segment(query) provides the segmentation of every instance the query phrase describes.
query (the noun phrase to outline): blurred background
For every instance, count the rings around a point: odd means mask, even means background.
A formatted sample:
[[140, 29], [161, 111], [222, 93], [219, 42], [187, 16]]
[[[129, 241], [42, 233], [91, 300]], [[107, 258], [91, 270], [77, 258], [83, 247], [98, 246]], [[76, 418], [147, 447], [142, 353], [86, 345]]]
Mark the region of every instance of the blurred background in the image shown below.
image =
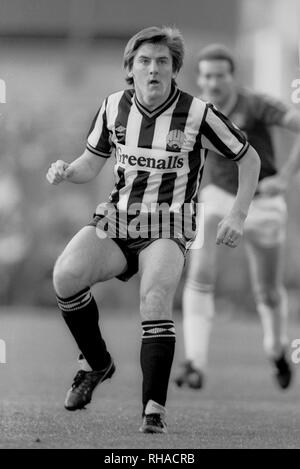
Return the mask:
[[[0, 78], [6, 82], [6, 103], [0, 103], [0, 303], [5, 305], [52, 306], [56, 304], [51, 282], [52, 269], [55, 260], [69, 239], [84, 225], [89, 222], [97, 204], [106, 198], [112, 186], [112, 161], [108, 161], [103, 172], [97, 180], [87, 185], [64, 184], [52, 187], [47, 183], [45, 176], [49, 165], [57, 159], [71, 161], [81, 154], [85, 146], [85, 139], [92, 119], [103, 98], [125, 86], [122, 59], [123, 50], [129, 37], [144, 27], [151, 25], [175, 25], [182, 31], [186, 45], [186, 61], [178, 82], [186, 91], [197, 93], [195, 81], [195, 60], [199, 49], [211, 42], [221, 42], [233, 49], [238, 63], [238, 80], [243, 84], [279, 97], [291, 106], [300, 107], [291, 101], [292, 81], [300, 77], [299, 0], [171, 0], [109, 0], [0, 0]], [[234, 251], [220, 248], [220, 264], [217, 292], [219, 302], [233, 301], [232, 311], [251, 313], [253, 307], [248, 271], [245, 267], [243, 246]], [[287, 196], [289, 211], [288, 239], [286, 251], [285, 276], [290, 296], [291, 313], [295, 318], [300, 316], [300, 178], [296, 176]], [[100, 285], [94, 290], [104, 306], [129, 310], [138, 306], [138, 276], [126, 284], [113, 280]], [[293, 135], [275, 130], [279, 166], [284, 162], [293, 141]], [[182, 283], [175, 299], [175, 307], [180, 309]], [[230, 276], [225, 274], [230, 267]]]

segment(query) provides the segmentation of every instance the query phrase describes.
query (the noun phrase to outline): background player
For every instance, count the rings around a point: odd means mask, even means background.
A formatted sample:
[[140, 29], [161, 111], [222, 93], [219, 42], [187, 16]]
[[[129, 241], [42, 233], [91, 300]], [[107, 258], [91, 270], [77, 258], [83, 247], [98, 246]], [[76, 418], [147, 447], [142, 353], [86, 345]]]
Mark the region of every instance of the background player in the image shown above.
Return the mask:
[[[201, 91], [201, 98], [212, 103], [242, 129], [251, 144], [257, 151], [261, 159], [260, 181], [245, 224], [245, 240], [257, 310], [261, 319], [264, 338], [264, 348], [273, 365], [278, 383], [281, 388], [287, 388], [291, 381], [291, 369], [286, 356], [287, 336], [287, 298], [282, 279], [282, 253], [284, 245], [287, 213], [285, 200], [283, 195], [289, 184], [290, 179], [299, 167], [300, 139], [297, 140], [282, 169], [277, 172], [270, 126], [278, 125], [300, 134], [300, 114], [282, 103], [268, 96], [240, 88], [236, 85], [234, 76], [235, 66], [234, 60], [229, 50], [220, 45], [209, 45], [200, 52], [198, 63], [198, 84]], [[186, 361], [181, 367], [175, 380], [179, 386], [186, 384], [193, 388], [201, 388], [207, 363], [207, 355], [212, 321], [215, 309], [214, 302], [214, 289], [217, 265], [217, 252], [214, 236], [219, 222], [232, 205], [237, 188], [237, 174], [235, 166], [229, 161], [220, 159], [211, 154], [207, 168], [210, 183], [201, 191], [201, 199], [204, 204], [205, 220], [204, 247], [200, 249], [191, 251], [190, 262], [183, 294], [183, 314]]]
[[[93, 390], [97, 384], [112, 376], [115, 366], [101, 334], [98, 322], [98, 308], [90, 289], [93, 284], [116, 277], [126, 281], [139, 270], [141, 278], [140, 295], [140, 309], [143, 333], [141, 351], [141, 363], [143, 378], [143, 424], [140, 431], [161, 433], [166, 431], [164, 418], [168, 384], [175, 346], [175, 331], [172, 315], [173, 298], [183, 267], [185, 254], [192, 239], [192, 234], [184, 236], [172, 226], [174, 234], [159, 239], [148, 236], [130, 237], [128, 223], [126, 237], [121, 237], [115, 222], [127, 216], [135, 204], [146, 216], [153, 205], [167, 204], [169, 212], [174, 214], [176, 205], [180, 207], [179, 214], [185, 203], [190, 207], [189, 219], [195, 215], [194, 208], [207, 149], [217, 149], [220, 154], [237, 162], [239, 170], [239, 190], [233, 206], [220, 225], [216, 241], [236, 246], [241, 238], [244, 220], [257, 185], [260, 164], [259, 158], [242, 133], [210, 105], [181, 91], [176, 87], [175, 79], [183, 63], [183, 39], [176, 29], [151, 27], [137, 33], [127, 44], [124, 55], [124, 65], [127, 72], [127, 81], [133, 88], [110, 95], [103, 103], [93, 122], [88, 136], [87, 147], [83, 155], [70, 164], [60, 160], [50, 166], [47, 176], [49, 183], [56, 184], [66, 180], [76, 183], [88, 182], [98, 174], [114, 149], [116, 184], [110, 196], [110, 202], [99, 206], [94, 220], [75, 235], [57, 261], [54, 270], [54, 286], [63, 316], [80, 349], [84, 368], [78, 372], [67, 395], [65, 406], [68, 410], [80, 409], [90, 402]], [[103, 237], [103, 220], [118, 233]], [[162, 233], [170, 224], [162, 222]], [[149, 228], [145, 224], [140, 230]]]

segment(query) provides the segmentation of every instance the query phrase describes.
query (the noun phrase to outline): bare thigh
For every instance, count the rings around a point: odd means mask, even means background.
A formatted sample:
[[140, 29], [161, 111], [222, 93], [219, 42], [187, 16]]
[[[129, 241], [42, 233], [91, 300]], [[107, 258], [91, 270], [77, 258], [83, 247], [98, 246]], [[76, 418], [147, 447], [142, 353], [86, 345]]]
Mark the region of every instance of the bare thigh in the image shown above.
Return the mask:
[[261, 301], [269, 303], [276, 303], [278, 299], [277, 297], [283, 282], [283, 245], [279, 244], [273, 247], [268, 248], [262, 247], [250, 241], [246, 241], [246, 251], [248, 256], [249, 262], [251, 279], [253, 288], [257, 301]]
[[125, 269], [127, 265], [126, 259], [120, 248], [112, 239], [108, 238], [102, 239], [97, 236], [95, 227], [88, 226], [83, 228], [73, 237], [57, 260], [54, 270], [54, 286], [58, 294], [65, 295], [73, 295], [81, 289], [94, 284], [100, 281], [104, 281], [114, 277], [122, 273]]
[[141, 281], [140, 287], [141, 309], [141, 315], [143, 320], [154, 319], [167, 319], [172, 317], [172, 310], [174, 295], [181, 276], [184, 263], [184, 257], [179, 247], [174, 241], [167, 239], [159, 239], [152, 243], [142, 251], [139, 258]]
[[217, 252], [216, 237], [218, 224], [222, 218], [216, 215], [211, 215], [205, 218], [204, 229], [204, 242], [202, 247], [198, 249], [191, 249], [189, 255], [189, 260], [187, 278], [204, 284], [214, 284], [216, 275]]

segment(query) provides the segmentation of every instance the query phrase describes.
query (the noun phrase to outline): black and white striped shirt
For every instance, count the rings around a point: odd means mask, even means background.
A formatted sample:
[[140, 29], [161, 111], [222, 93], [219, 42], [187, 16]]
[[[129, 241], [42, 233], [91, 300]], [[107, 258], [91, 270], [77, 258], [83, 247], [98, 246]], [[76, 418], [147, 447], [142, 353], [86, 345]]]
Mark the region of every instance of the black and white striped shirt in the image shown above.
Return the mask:
[[166, 203], [170, 208], [170, 212], [175, 207], [191, 204], [192, 213], [197, 196], [207, 150], [212, 150], [231, 160], [239, 160], [246, 152], [249, 144], [241, 131], [211, 105], [174, 87], [165, 103], [151, 112], [138, 101], [133, 89], [124, 90], [111, 95], [105, 100], [94, 118], [87, 140], [87, 149], [100, 157], [109, 158], [113, 152], [115, 156], [115, 185], [109, 200], [120, 210], [125, 211], [133, 204], [139, 203], [151, 210], [151, 205]]

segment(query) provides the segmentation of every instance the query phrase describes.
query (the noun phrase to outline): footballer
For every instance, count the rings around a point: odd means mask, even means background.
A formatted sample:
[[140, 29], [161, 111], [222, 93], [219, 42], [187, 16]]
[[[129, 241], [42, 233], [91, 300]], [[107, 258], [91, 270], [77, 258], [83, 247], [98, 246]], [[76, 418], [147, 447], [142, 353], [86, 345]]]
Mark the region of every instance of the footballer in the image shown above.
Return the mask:
[[[91, 401], [93, 391], [98, 384], [114, 375], [115, 365], [98, 325], [99, 312], [90, 288], [95, 284], [116, 277], [124, 282], [139, 271], [140, 277], [140, 309], [142, 333], [140, 360], [143, 378], [142, 391], [142, 424], [140, 431], [146, 433], [165, 433], [167, 429], [165, 421], [167, 392], [175, 345], [175, 330], [172, 314], [173, 297], [181, 275], [186, 255], [195, 234], [193, 227], [199, 185], [208, 150], [213, 150], [224, 158], [236, 162], [239, 174], [239, 189], [233, 205], [220, 224], [216, 241], [234, 247], [239, 243], [250, 203], [257, 187], [260, 161], [256, 152], [249, 144], [243, 133], [211, 105], [180, 90], [176, 84], [176, 77], [183, 64], [184, 46], [182, 37], [178, 29], [167, 27], [149, 27], [139, 32], [129, 40], [124, 53], [124, 67], [129, 88], [109, 95], [102, 103], [91, 125], [84, 153], [71, 163], [59, 160], [52, 164], [47, 173], [47, 179], [52, 185], [67, 181], [74, 183], [86, 183], [98, 175], [108, 158], [114, 157], [115, 185], [108, 200], [98, 206], [92, 221], [74, 236], [59, 257], [54, 268], [53, 281], [59, 307], [65, 321], [79, 348], [81, 366], [66, 397], [65, 408], [71, 411], [82, 408]], [[149, 213], [158, 212], [161, 205], [168, 208], [168, 222], [164, 215], [157, 218], [158, 231], [153, 234], [147, 222]], [[181, 231], [182, 223], [173, 222], [174, 217], [185, 213], [188, 230]], [[132, 220], [139, 213], [139, 236], [129, 230]]]
[[[272, 366], [276, 381], [281, 389], [287, 389], [291, 382], [292, 370], [287, 355], [287, 320], [288, 312], [287, 297], [282, 278], [283, 267], [282, 262], [286, 231], [287, 210], [284, 194], [293, 175], [300, 168], [300, 141], [298, 137], [280, 172], [277, 168], [271, 130], [276, 125], [300, 134], [300, 113], [272, 97], [237, 86], [235, 79], [235, 61], [230, 51], [222, 45], [212, 44], [201, 50], [198, 60], [198, 82], [202, 99], [212, 102], [215, 106], [243, 131], [249, 142], [257, 151], [261, 159], [261, 167], [258, 186], [245, 223], [245, 243], [257, 311], [262, 323], [264, 348]], [[190, 262], [183, 294], [183, 316], [186, 359], [174, 380], [178, 386], [186, 385], [198, 389], [203, 386], [207, 363], [209, 341], [214, 311], [214, 291], [217, 269], [217, 250], [213, 239], [219, 223], [233, 206], [238, 186], [238, 175], [235, 165], [227, 159], [221, 159], [215, 154], [211, 154], [207, 166], [209, 183], [201, 192], [200, 198], [204, 204], [204, 244], [201, 250], [191, 250]]]

